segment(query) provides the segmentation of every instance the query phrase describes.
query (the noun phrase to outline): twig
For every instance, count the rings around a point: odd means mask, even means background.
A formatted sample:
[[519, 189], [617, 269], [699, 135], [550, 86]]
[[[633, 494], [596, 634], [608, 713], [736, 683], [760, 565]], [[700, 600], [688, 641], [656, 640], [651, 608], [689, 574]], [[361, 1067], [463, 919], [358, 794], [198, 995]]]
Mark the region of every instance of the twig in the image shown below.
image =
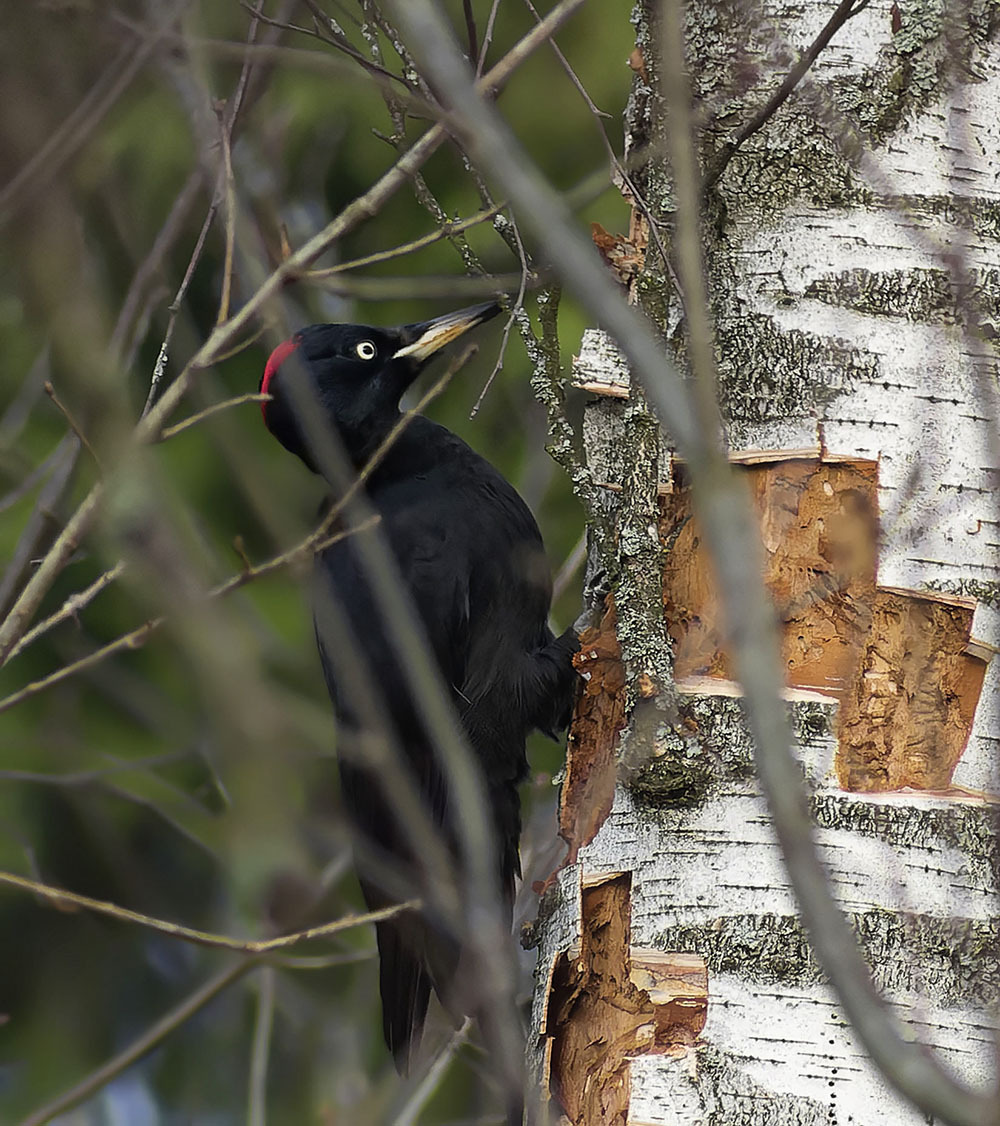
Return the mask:
[[[13, 556], [0, 582], [0, 607], [6, 607], [14, 596], [22, 576], [41, 550], [43, 542], [48, 542], [58, 518], [57, 510], [61, 499], [71, 482], [81, 446], [76, 435], [66, 434], [59, 446], [52, 475], [40, 491], [36, 504], [18, 541]], [[68, 562], [76, 548], [75, 541], [67, 540], [64, 545], [65, 555], [64, 562]]]
[[[518, 288], [523, 289], [526, 284], [526, 274], [489, 274], [477, 271], [477, 275], [449, 275], [438, 277], [421, 274], [419, 278], [381, 276], [373, 277], [339, 274], [329, 276], [316, 283], [325, 291], [367, 301], [389, 301], [411, 299], [418, 293], [423, 299], [438, 298], [465, 301], [489, 297]], [[531, 282], [538, 279], [531, 274]], [[470, 261], [474, 256], [470, 249]]]
[[257, 1004], [248, 1077], [248, 1095], [247, 1126], [266, 1126], [267, 1074], [275, 1008], [276, 974], [274, 967], [265, 965], [258, 976], [257, 983], [258, 991]]
[[71, 430], [94, 460], [98, 470], [102, 470], [101, 462], [89, 441], [70, 410], [58, 397], [51, 382], [47, 380], [44, 385], [45, 393], [64, 417]]
[[323, 27], [325, 34], [318, 37], [334, 46], [345, 54], [372, 76], [377, 76], [403, 87], [404, 91], [412, 94], [413, 88], [410, 82], [404, 77], [396, 74], [368, 58], [354, 47], [347, 38], [333, 31], [328, 18], [316, 0], [306, 0], [306, 5], [313, 13], [318, 25]]
[[363, 257], [318, 270], [311, 271], [304, 275], [305, 279], [310, 281], [323, 279], [334, 275], [377, 264], [413, 253], [492, 219], [505, 205], [497, 204], [482, 210], [463, 220], [449, 220], [433, 231], [412, 241], [387, 250], [373, 253]]
[[9, 395], [0, 418], [0, 447], [13, 447], [18, 437], [24, 429], [43, 390], [44, 382], [50, 369], [50, 350], [47, 342], [41, 348], [31, 364], [17, 393]]
[[[80, 542], [97, 512], [99, 502], [103, 494], [102, 484], [98, 482], [93, 487], [58, 536], [11, 609], [0, 628], [0, 663], [5, 663], [13, 646], [25, 631], [32, 615], [52, 583], [78, 548]], [[50, 484], [56, 486], [58, 478], [55, 474]]]
[[[270, 955], [257, 954], [239, 958], [142, 1033], [124, 1049], [73, 1086], [24, 1119], [19, 1126], [40, 1126], [87, 1098], [152, 1050], [184, 1023], [196, 1014], [221, 992], [263, 963]], [[327, 863], [319, 882], [320, 895], [327, 889], [343, 870], [347, 862], [345, 853]]]
[[[422, 90], [426, 90], [428, 99], [433, 99], [433, 94], [423, 81], [396, 28], [389, 23], [371, 0], [362, 0], [362, 5], [368, 17], [389, 39], [405, 67], [415, 74]], [[412, 189], [417, 200], [432, 217], [440, 230], [447, 230], [450, 226], [447, 214], [421, 174], [413, 176]], [[486, 272], [462, 231], [451, 228], [450, 233], [445, 236], [458, 252], [466, 269], [470, 274], [484, 276]], [[388, 141], [398, 150], [405, 143], [406, 129], [405, 115], [399, 101], [389, 93], [383, 92], [385, 103], [394, 127], [394, 134]], [[378, 35], [367, 22], [362, 25], [362, 32], [368, 38], [372, 52], [377, 55], [379, 48]]]
[[203, 985], [143, 1032], [124, 1049], [73, 1086], [21, 1120], [18, 1126], [41, 1126], [85, 1100], [155, 1048], [174, 1031], [199, 1012], [224, 990], [261, 964], [261, 959], [245, 958], [235, 962]]
[[235, 180], [232, 161], [232, 139], [236, 120], [247, 88], [252, 64], [250, 51], [257, 33], [259, 20], [255, 15], [250, 22], [246, 38], [246, 46], [240, 76], [231, 102], [217, 109], [221, 145], [223, 160], [220, 173], [223, 183], [223, 197], [225, 201], [225, 246], [222, 290], [216, 324], [222, 324], [228, 319], [231, 300], [236, 231], [236, 217], [237, 209]]
[[493, 0], [487, 22], [486, 28], [484, 33], [478, 61], [476, 68], [476, 74], [477, 78], [481, 75], [483, 66], [485, 62], [489, 48], [492, 43], [495, 25], [500, 5], [500, 0]]
[[848, 20], [868, 6], [869, 0], [841, 0], [826, 24], [771, 97], [737, 133], [735, 138], [723, 146], [706, 168], [702, 181], [702, 191], [708, 191], [721, 177], [733, 156], [751, 135], [760, 130], [789, 97], [813, 63], [835, 34]]
[[171, 937], [205, 947], [232, 950], [247, 954], [258, 955], [289, 948], [305, 942], [332, 936], [354, 928], [385, 920], [403, 912], [419, 910], [421, 904], [415, 900], [359, 915], [349, 915], [344, 918], [284, 935], [258, 940], [241, 939], [197, 930], [130, 910], [109, 902], [95, 899], [60, 889], [8, 872], [0, 871], [0, 883], [16, 887], [53, 901], [78, 907], [125, 922], [139, 925]]
[[28, 471], [24, 477], [12, 487], [10, 491], [0, 499], [0, 513], [16, 505], [29, 493], [51, 474], [61, 455], [63, 449], [64, 437], [42, 461]]
[[[74, 662], [61, 667], [42, 679], [32, 682], [0, 701], [0, 713], [9, 710], [25, 700], [51, 688], [64, 680], [88, 670], [112, 656], [122, 652], [139, 649], [168, 619], [161, 615]], [[306, 554], [313, 550], [313, 539], [321, 547], [329, 546], [350, 534], [366, 530], [369, 525], [363, 524], [351, 530], [323, 539], [315, 532], [296, 548], [250, 570], [243, 570], [209, 592], [208, 598], [222, 597], [253, 581], [296, 563]]]
[[[164, 423], [183, 398], [196, 370], [210, 366], [286, 283], [307, 268], [335, 242], [375, 213], [448, 138], [448, 131], [442, 124], [433, 125], [370, 189], [347, 206], [340, 215], [273, 271], [250, 299], [224, 324], [216, 327], [194, 357], [158, 401], [147, 410], [134, 431], [133, 439], [136, 444], [151, 442], [162, 430]], [[51, 585], [62, 570], [98, 512], [104, 491], [99, 482], [82, 502], [0, 626], [0, 666], [6, 661], [9, 651], [23, 633]], [[561, 0], [543, 21], [518, 42], [476, 86], [483, 94], [501, 87], [519, 65], [580, 7], [585, 0]]]
[[161, 433], [158, 440], [163, 441], [170, 439], [216, 414], [234, 407], [250, 403], [257, 403], [270, 401], [271, 395], [256, 393], [249, 393], [216, 403], [184, 419], [180, 422], [164, 429]]
[[468, 57], [471, 65], [478, 73], [479, 55], [476, 21], [471, 0], [463, 0], [463, 11], [465, 20], [468, 44]]
[[114, 357], [121, 354], [129, 327], [137, 317], [143, 292], [151, 279], [162, 266], [164, 259], [182, 232], [189, 213], [202, 187], [203, 176], [200, 169], [196, 168], [191, 173], [175, 199], [168, 214], [147, 255], [135, 272], [111, 335], [109, 350]]
[[253, 332], [230, 347], [219, 352], [212, 361], [217, 364], [221, 363], [241, 353], [259, 341], [267, 330], [267, 325], [261, 325], [258, 329]]
[[125, 567], [124, 562], [120, 562], [101, 575], [89, 586], [67, 598], [62, 607], [48, 618], [39, 623], [25, 634], [12, 649], [9, 655], [11, 660], [40, 637], [65, 620], [74, 617], [91, 602], [109, 585], [121, 575]]
[[522, 309], [530, 270], [525, 250], [516, 226], [512, 221], [511, 225], [522, 267], [520, 277], [519, 290], [504, 327], [495, 364], [470, 412], [469, 419], [475, 418], [494, 380], [502, 368], [511, 330], [518, 317], [518, 312]]
[[237, 118], [243, 105], [250, 79], [253, 62], [252, 50], [260, 20], [258, 15], [254, 14], [247, 31], [243, 63], [235, 91], [225, 108], [224, 117], [224, 125], [227, 136], [227, 140], [230, 145]]
[[[589, 110], [595, 119], [608, 119], [612, 115], [599, 109], [592, 99], [566, 57], [553, 39], [550, 43], [550, 47], [568, 77], [583, 99]], [[537, 21], [541, 18], [539, 12], [531, 0], [524, 0], [525, 5]], [[610, 144], [603, 126], [599, 124], [600, 131], [608, 145]]]
[[444, 1076], [460, 1048], [467, 1042], [472, 1023], [467, 1017], [437, 1053], [426, 1073], [392, 1122], [392, 1126], [414, 1126], [427, 1103], [437, 1090]]
[[51, 773], [10, 769], [0, 770], [0, 781], [71, 787], [86, 785], [116, 774], [150, 771], [157, 767], [175, 763], [198, 753], [195, 748], [150, 755], [126, 761], [119, 761], [107, 765], [63, 773]]
[[201, 258], [207, 239], [208, 234], [218, 209], [219, 202], [215, 199], [210, 205], [181, 282], [171, 304], [168, 308], [170, 315], [165, 333], [155, 362], [148, 394], [140, 418], [145, 418], [152, 408], [164, 376], [169, 357], [169, 350], [179, 311], [190, 284], [197, 265]]
[[332, 967], [350, 965], [371, 961], [376, 952], [357, 951], [352, 953], [315, 956], [295, 955], [277, 955], [269, 956], [268, 963], [276, 968], [298, 971], [307, 971], [326, 970]]
[[216, 325], [224, 324], [229, 317], [234, 259], [236, 223], [236, 199], [235, 180], [233, 171], [230, 132], [226, 126], [225, 115], [219, 112], [220, 138], [223, 160], [221, 175], [223, 180], [223, 197], [225, 201], [225, 244], [222, 287]]
[[[596, 105], [566, 57], [552, 38], [550, 47], [568, 77], [586, 104], [602, 142], [610, 164], [639, 211], [646, 220], [649, 232], [665, 269], [669, 275], [683, 303], [683, 295], [673, 271], [670, 256], [661, 236], [658, 223], [646, 199], [631, 175], [631, 171], [638, 163], [637, 155], [644, 156], [648, 154], [634, 154], [627, 160], [620, 159], [614, 149], [602, 119], [609, 116]], [[526, 6], [537, 20], [540, 16], [532, 0], [524, 0]]]
[[[373, 22], [388, 40], [401, 63], [410, 89], [418, 94], [423, 103], [425, 116], [435, 118], [437, 107], [436, 96], [424, 80], [397, 30], [383, 15], [380, 4], [372, 0], [361, 0], [361, 6], [367, 19], [358, 21], [358, 26], [371, 46], [372, 38], [365, 24], [369, 21]], [[316, 6], [316, 0], [306, 0], [312, 6]], [[399, 99], [393, 99], [397, 104]]]

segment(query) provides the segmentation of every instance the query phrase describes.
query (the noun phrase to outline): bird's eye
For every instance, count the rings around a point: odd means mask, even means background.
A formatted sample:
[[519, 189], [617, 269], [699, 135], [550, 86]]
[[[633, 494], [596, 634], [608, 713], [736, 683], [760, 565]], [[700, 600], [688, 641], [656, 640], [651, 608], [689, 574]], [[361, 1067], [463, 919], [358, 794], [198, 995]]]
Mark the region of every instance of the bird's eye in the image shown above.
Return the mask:
[[364, 340], [355, 345], [355, 354], [361, 359], [366, 361], [374, 359], [378, 353], [376, 347], [370, 340]]

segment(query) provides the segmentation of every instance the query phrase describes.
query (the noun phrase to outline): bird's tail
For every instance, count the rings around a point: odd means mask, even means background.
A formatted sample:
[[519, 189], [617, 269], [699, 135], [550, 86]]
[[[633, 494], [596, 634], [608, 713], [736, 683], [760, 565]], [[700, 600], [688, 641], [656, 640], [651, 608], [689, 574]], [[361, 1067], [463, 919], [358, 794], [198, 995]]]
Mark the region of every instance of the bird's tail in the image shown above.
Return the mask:
[[411, 1060], [411, 1053], [418, 1047], [427, 1012], [431, 983], [422, 961], [414, 951], [411, 940], [407, 941], [398, 921], [393, 919], [375, 925], [380, 961], [380, 991], [382, 1003], [384, 1038], [394, 1058], [397, 1071], [404, 1076], [408, 1073]]

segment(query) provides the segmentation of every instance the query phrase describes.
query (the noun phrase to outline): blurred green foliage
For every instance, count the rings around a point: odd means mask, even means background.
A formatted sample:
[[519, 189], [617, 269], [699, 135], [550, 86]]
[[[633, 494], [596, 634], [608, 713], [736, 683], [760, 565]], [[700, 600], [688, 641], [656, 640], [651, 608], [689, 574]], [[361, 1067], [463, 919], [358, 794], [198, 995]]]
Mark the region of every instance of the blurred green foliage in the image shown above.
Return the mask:
[[[3, 698], [164, 612], [169, 621], [145, 646], [97, 664], [0, 714], [0, 868], [195, 927], [255, 938], [304, 915], [333, 918], [360, 907], [337, 811], [333, 721], [317, 664], [302, 574], [280, 573], [213, 604], [197, 594], [241, 568], [240, 550], [257, 563], [285, 550], [311, 529], [322, 487], [264, 431], [256, 403], [239, 405], [140, 455], [127, 452], [127, 436], [145, 401], [174, 298], [215, 195], [220, 116], [238, 84], [251, 13], [237, 1], [108, 6], [84, 0], [36, 0], [9, 12], [0, 52], [1, 290], [0, 297], [0, 592], [4, 612], [91, 483], [103, 475], [110, 491], [102, 516], [44, 600], [39, 621], [125, 557], [125, 575], [0, 671]], [[70, 1086], [131, 1041], [235, 958], [0, 886], [0, 1121], [11, 1123]], [[278, 260], [283, 227], [293, 249], [321, 228], [393, 163], [392, 123], [379, 89], [357, 64], [314, 36], [260, 24], [256, 59], [233, 137], [232, 160], [239, 213], [233, 304], [237, 308]], [[267, 1072], [268, 1123], [390, 1122], [406, 1097], [381, 1045], [372, 934], [364, 927], [306, 951], [331, 965], [277, 971]], [[261, 975], [247, 975], [65, 1121], [224, 1124], [245, 1120]], [[582, 534], [582, 515], [562, 474], [545, 454], [546, 417], [528, 388], [529, 365], [516, 331], [480, 413], [468, 416], [498, 356], [502, 321], [480, 333], [480, 353], [430, 410], [504, 470], [536, 511], [556, 569]], [[561, 190], [588, 184], [579, 219], [619, 230], [627, 220], [592, 113], [547, 48], [517, 70], [499, 103], [529, 151]], [[366, 278], [413, 279], [409, 297], [377, 303], [338, 294], [305, 283], [289, 287], [263, 338], [197, 378], [182, 415], [256, 389], [268, 348], [297, 323], [335, 319], [389, 323], [422, 319], [473, 299], [421, 300], [426, 281], [465, 273], [457, 248], [442, 241], [411, 255], [360, 271]], [[557, 35], [620, 152], [620, 116], [628, 91], [631, 35], [626, 4], [589, 3]], [[173, 379], [215, 324], [224, 268], [224, 207], [218, 208], [177, 317], [165, 377]], [[432, 232], [436, 223], [407, 189], [327, 253], [319, 266], [361, 257]], [[491, 1109], [477, 1049], [466, 1047], [419, 1120], [462, 1121]], [[531, 749], [539, 780], [528, 788], [526, 862], [553, 860], [552, 774], [563, 751], [541, 739]], [[449, 217], [469, 216], [482, 202], [455, 148], [444, 147], [424, 168], [427, 185]], [[66, 451], [67, 418], [43, 391], [47, 380], [94, 450], [79, 453], [65, 488], [46, 495]], [[489, 64], [534, 24], [523, 2], [499, 3]], [[488, 224], [470, 231], [469, 242], [490, 272], [517, 272], [518, 262]], [[358, 3], [320, 3], [368, 58]], [[580, 311], [564, 301], [559, 318], [565, 369], [585, 324]], [[268, 2], [267, 16], [312, 30], [308, 4]], [[579, 580], [554, 608], [560, 628], [578, 613]], [[190, 176], [201, 170], [183, 213], [171, 216]], [[481, 35], [493, 4], [474, 0]], [[461, 3], [450, 4], [456, 28], [464, 34]], [[383, 35], [385, 65], [399, 67]], [[410, 118], [410, 141], [427, 126]]]

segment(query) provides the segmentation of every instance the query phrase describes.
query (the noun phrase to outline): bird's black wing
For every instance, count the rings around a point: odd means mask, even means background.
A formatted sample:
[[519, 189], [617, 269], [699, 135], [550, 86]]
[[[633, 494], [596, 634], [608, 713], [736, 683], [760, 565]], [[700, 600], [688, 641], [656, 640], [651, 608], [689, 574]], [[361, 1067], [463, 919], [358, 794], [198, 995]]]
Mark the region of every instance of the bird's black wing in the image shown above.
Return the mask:
[[[388, 770], [397, 778], [408, 775], [433, 823], [454, 851], [454, 835], [446, 819], [446, 784], [432, 741], [428, 738], [406, 672], [356, 546], [348, 538], [322, 554], [318, 566], [316, 633], [327, 683], [341, 722], [339, 759], [345, 808], [354, 825], [359, 874], [367, 903], [372, 910], [421, 894], [422, 849], [397, 814], [397, 806], [386, 785]], [[442, 519], [437, 498], [405, 482], [374, 497], [382, 518], [381, 527], [394, 556], [401, 581], [446, 687], [455, 693], [462, 682], [468, 646], [469, 582], [466, 556], [455, 520]], [[438, 992], [445, 993], [457, 959], [457, 945], [425, 918], [418, 921], [409, 915], [377, 924], [385, 1038], [401, 1071], [407, 1070], [411, 1042], [418, 1038], [426, 1015], [431, 973]], [[362, 737], [374, 730], [391, 743], [386, 761], [376, 768], [366, 760]], [[339, 613], [347, 630], [330, 629]]]

